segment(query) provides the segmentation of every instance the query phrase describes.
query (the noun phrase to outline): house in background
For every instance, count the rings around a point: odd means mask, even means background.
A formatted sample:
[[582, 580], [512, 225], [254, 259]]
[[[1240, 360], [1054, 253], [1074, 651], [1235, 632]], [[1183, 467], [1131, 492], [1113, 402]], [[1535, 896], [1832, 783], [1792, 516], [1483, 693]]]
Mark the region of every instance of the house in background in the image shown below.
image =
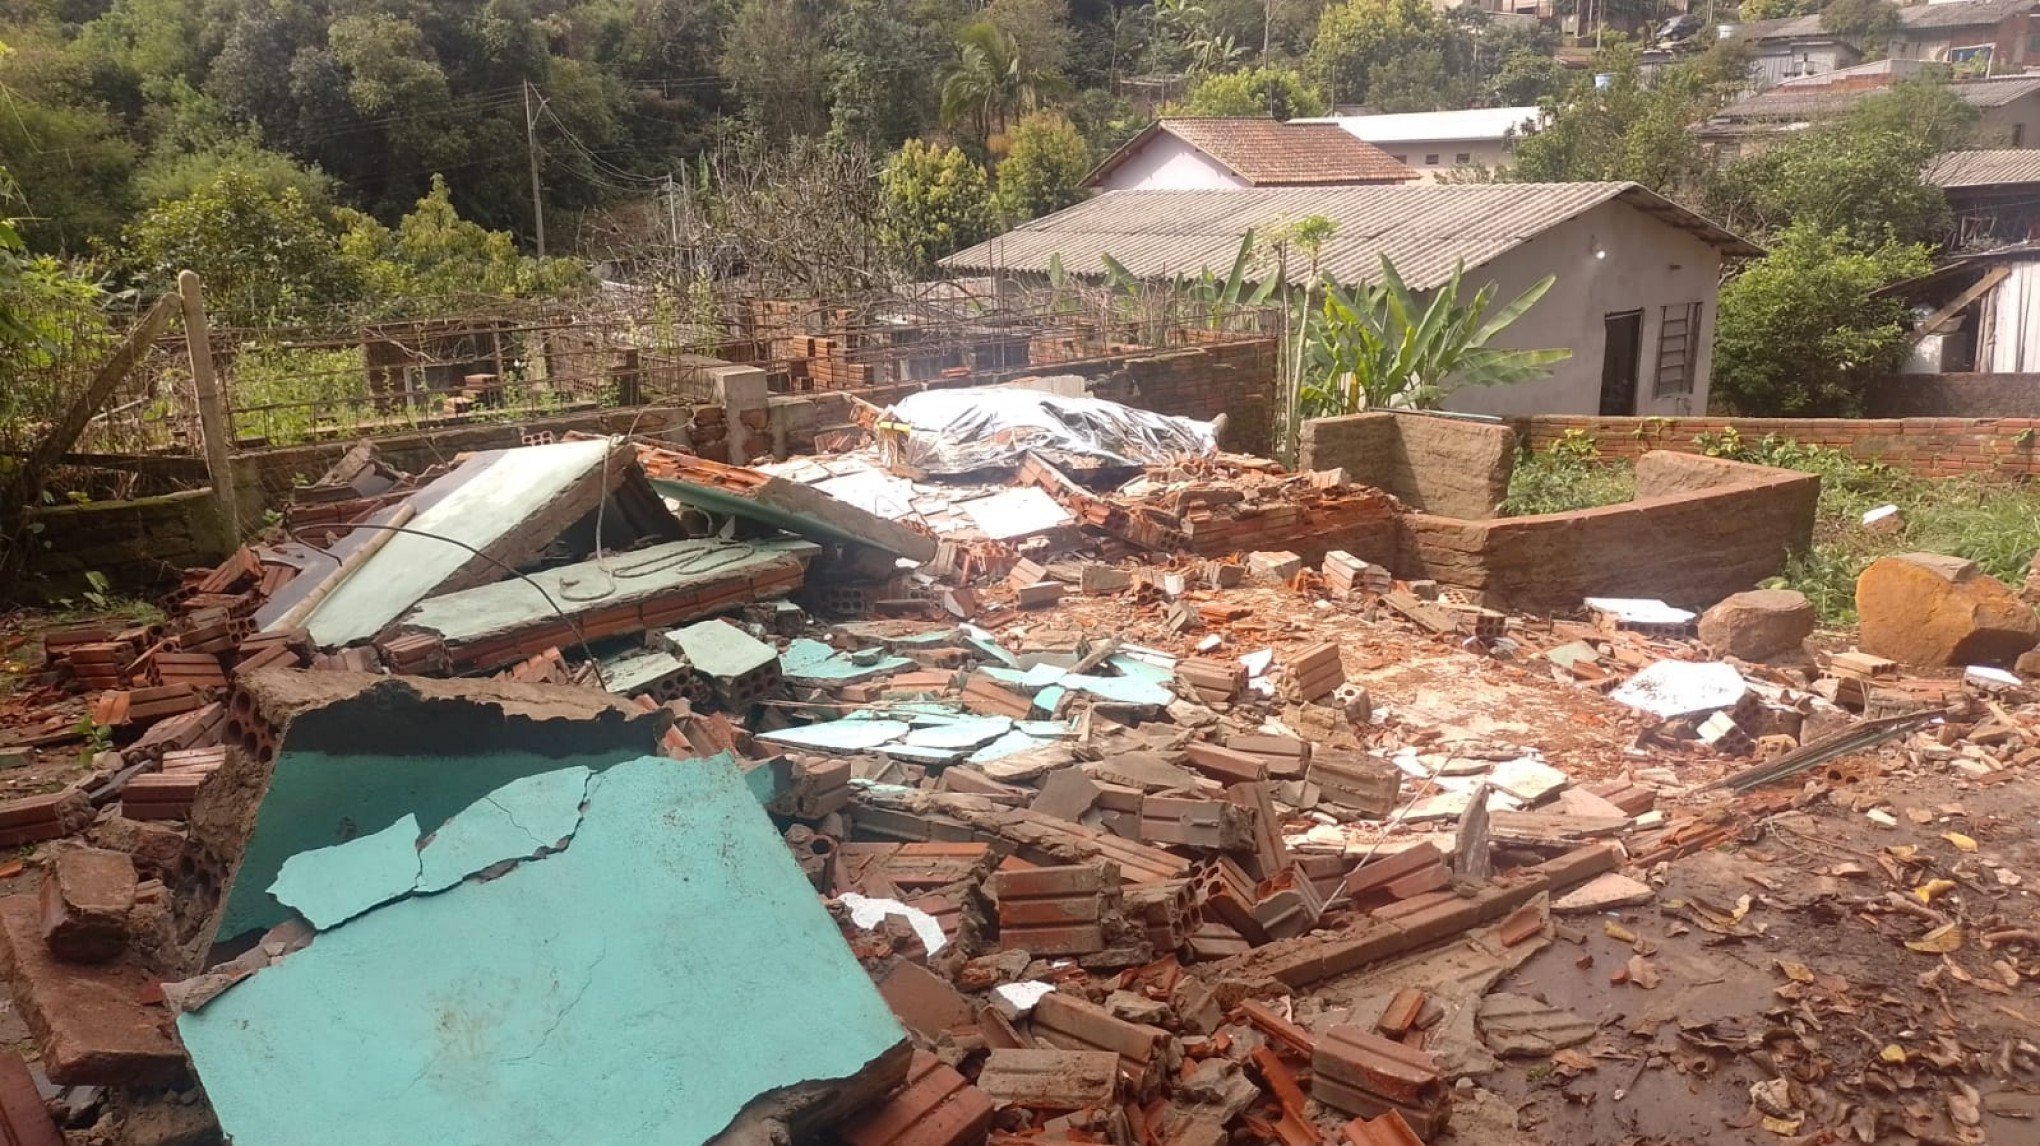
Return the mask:
[[2040, 149], [1958, 150], [1938, 156], [1923, 175], [1927, 182], [1943, 189], [1956, 225], [1946, 245], [1952, 251], [1972, 253], [2040, 239]]
[[[1761, 151], [1779, 137], [1802, 131], [1819, 122], [1843, 116], [1867, 98], [1883, 93], [1905, 79], [1947, 75], [1946, 65], [1887, 59], [1828, 73], [1789, 80], [1725, 106], [1693, 129], [1719, 165]], [[1948, 90], [1979, 110], [1978, 141], [1986, 145], [2018, 148], [2040, 143], [2040, 73], [1953, 81]]]
[[[1103, 278], [1106, 254], [1145, 280], [1172, 280], [1229, 268], [1247, 231], [1263, 233], [1300, 219], [1323, 215], [1334, 226], [1319, 255], [1321, 272], [1346, 285], [1370, 281], [1386, 254], [1412, 289], [1427, 293], [1448, 281], [1456, 264], [1465, 265], [1468, 290], [1492, 283], [1505, 303], [1550, 273], [1556, 283], [1529, 313], [1498, 337], [1496, 345], [1523, 348], [1567, 347], [1574, 355], [1544, 379], [1506, 387], [1457, 390], [1444, 401], [1448, 410], [1498, 415], [1553, 413], [1676, 416], [1706, 412], [1718, 283], [1725, 260], [1761, 254], [1761, 250], [1688, 209], [1633, 183], [1487, 184], [1112, 193], [1030, 222], [941, 261], [952, 273], [993, 275], [1006, 287], [1046, 284], [1053, 265], [1067, 274]], [[1285, 263], [1292, 285], [1305, 285], [1311, 273], [1301, 259]], [[1255, 272], [1264, 279], [1280, 272], [1265, 250]]]
[[1334, 124], [1358, 138], [1377, 146], [1397, 161], [1414, 168], [1426, 182], [1435, 181], [1442, 173], [1458, 168], [1481, 167], [1496, 171], [1512, 165], [1516, 140], [1541, 122], [1540, 108], [1528, 106], [1400, 114], [1345, 115], [1289, 121], [1294, 124]]
[[1866, 57], [1864, 47], [1895, 61], [1947, 63], [1959, 74], [1981, 76], [2018, 74], [2031, 64], [2040, 64], [2040, 30], [2031, 17], [2040, 0], [1956, 0], [1902, 7], [1897, 11], [1898, 28], [1883, 45], [1853, 45], [1823, 28], [1820, 14], [1748, 22], [1735, 27], [1732, 37], [1748, 43], [1756, 54], [1751, 80], [1761, 89], [1790, 79], [1839, 71], [1860, 64]]
[[1216, 190], [1264, 187], [1347, 186], [1402, 183], [1418, 179], [1417, 173], [1379, 149], [1330, 124], [1291, 124], [1267, 118], [1169, 118], [1158, 120], [1105, 159], [1086, 177], [1085, 186], [1098, 191]]
[[1878, 294], [1903, 299], [1915, 308], [1914, 352], [1901, 373], [1909, 375], [1937, 374], [2040, 375], [2040, 243], [2022, 243], [1952, 258], [1926, 275], [1887, 287]]

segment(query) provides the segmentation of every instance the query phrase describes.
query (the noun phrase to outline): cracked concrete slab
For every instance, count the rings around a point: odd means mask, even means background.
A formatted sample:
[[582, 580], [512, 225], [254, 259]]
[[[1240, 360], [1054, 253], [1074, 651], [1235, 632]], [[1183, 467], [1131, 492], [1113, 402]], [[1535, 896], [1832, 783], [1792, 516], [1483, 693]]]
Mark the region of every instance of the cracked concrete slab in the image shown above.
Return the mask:
[[[570, 845], [488, 880], [460, 882], [437, 894], [407, 896], [370, 909], [178, 1019], [178, 1030], [229, 1138], [242, 1146], [338, 1146], [366, 1142], [710, 1141], [755, 1101], [794, 1092], [824, 1104], [852, 1095], [872, 1098], [899, 1082], [908, 1063], [903, 1033], [729, 758], [680, 762], [650, 756], [612, 765], [591, 785]], [[492, 811], [474, 829], [492, 843], [467, 855], [531, 845], [533, 831], [512, 832]], [[524, 799], [505, 804], [527, 828]]]

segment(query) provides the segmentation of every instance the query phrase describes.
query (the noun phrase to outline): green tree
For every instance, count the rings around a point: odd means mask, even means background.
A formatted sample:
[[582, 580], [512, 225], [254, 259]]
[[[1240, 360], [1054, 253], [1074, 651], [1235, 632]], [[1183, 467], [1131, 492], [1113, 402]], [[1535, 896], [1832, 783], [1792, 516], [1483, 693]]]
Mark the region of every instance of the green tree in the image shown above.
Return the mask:
[[1653, 85], [1646, 83], [1635, 52], [1625, 47], [1604, 53], [1597, 69], [1611, 74], [1610, 82], [1603, 88], [1584, 78], [1575, 82], [1563, 96], [1543, 102], [1543, 126], [1519, 140], [1511, 179], [1530, 182], [1631, 180], [1660, 191], [1689, 191], [1704, 185], [1709, 169], [1704, 152], [1687, 129], [1720, 102], [1723, 92], [1710, 73], [1694, 65], [1670, 69]]
[[1203, 77], [1191, 89], [1180, 110], [1181, 114], [1193, 116], [1263, 116], [1284, 120], [1326, 115], [1328, 108], [1322, 94], [1308, 83], [1298, 71], [1288, 68], [1259, 66], [1238, 71]]
[[1334, 103], [1358, 103], [1404, 110], [1426, 110], [1459, 105], [1471, 88], [1471, 39], [1464, 30], [1443, 18], [1426, 0], [1344, 0], [1325, 9], [1307, 59], [1307, 71]]
[[367, 286], [367, 294], [377, 308], [387, 313], [414, 313], [418, 304], [445, 305], [488, 296], [509, 297], [560, 292], [586, 285], [586, 274], [577, 262], [560, 259], [539, 260], [519, 255], [513, 237], [462, 218], [454, 207], [446, 180], [434, 175], [430, 190], [393, 230], [358, 212], [341, 212], [345, 229], [337, 245], [346, 262]]
[[730, 23], [719, 68], [743, 99], [748, 117], [768, 139], [777, 140], [796, 134], [817, 135], [828, 126], [825, 70], [814, 65], [824, 57], [825, 8], [816, 0], [739, 0]]
[[1052, 112], [1040, 112], [1021, 120], [1010, 134], [1008, 152], [997, 168], [997, 203], [1000, 214], [1009, 221], [1022, 221], [1044, 215], [1075, 203], [1083, 198], [1082, 181], [1092, 165], [1091, 151], [1082, 136], [1066, 117]]
[[1752, 21], [1788, 18], [1805, 15], [1812, 15], [1820, 12], [1827, 0], [1742, 0], [1739, 9], [1740, 18], [1745, 22]]
[[885, 152], [924, 130], [933, 120], [938, 76], [948, 51], [949, 37], [941, 21], [929, 19], [912, 0], [845, 0], [830, 19], [829, 85], [830, 139]]
[[1887, 0], [1832, 0], [1820, 12], [1820, 27], [1873, 57], [1881, 57], [1892, 35], [1900, 28], [1898, 8]]
[[945, 123], [968, 123], [981, 142], [989, 139], [995, 129], [1003, 132], [1010, 118], [1039, 109], [1046, 95], [1059, 89], [1058, 79], [1023, 56], [1016, 37], [987, 21], [979, 21], [962, 30], [956, 61], [944, 77], [941, 100], [942, 117]]
[[1498, 106], [1528, 106], [1559, 96], [1567, 85], [1570, 73], [1547, 52], [1519, 51], [1506, 56], [1487, 87], [1493, 100]]
[[1721, 177], [1710, 200], [1717, 213], [1732, 224], [1757, 233], [1779, 232], [1800, 222], [1869, 250], [1891, 243], [1918, 243], [1936, 240], [1945, 228], [1949, 212], [1943, 192], [1922, 180], [1922, 170], [1935, 155], [1961, 144], [1977, 120], [1977, 111], [1939, 84], [1909, 84], [1863, 102], [1845, 118], [1819, 127], [1732, 165]]
[[1747, 266], [1724, 286], [1720, 295], [1712, 368], [1714, 402], [1738, 414], [1768, 416], [1851, 416], [1859, 411], [1864, 386], [1872, 379], [1895, 371], [1907, 357], [1909, 314], [1902, 300], [1872, 297], [1883, 286], [1928, 271], [1931, 253], [1923, 247], [1890, 242], [1865, 251], [1842, 233], [1825, 232], [1804, 221], [1785, 231], [1765, 257]]
[[889, 161], [879, 176], [882, 205], [881, 238], [897, 265], [911, 275], [931, 272], [938, 258], [981, 240], [990, 233], [993, 221], [990, 191], [984, 172], [956, 147], [943, 148], [918, 140], [909, 140]]
[[134, 267], [153, 291], [174, 290], [176, 275], [185, 268], [198, 272], [205, 285], [209, 311], [224, 323], [240, 325], [298, 321], [359, 296], [361, 283], [353, 267], [341, 257], [333, 229], [294, 186], [274, 193], [254, 176], [227, 170], [190, 196], [158, 204], [146, 212], [126, 231], [127, 248]]

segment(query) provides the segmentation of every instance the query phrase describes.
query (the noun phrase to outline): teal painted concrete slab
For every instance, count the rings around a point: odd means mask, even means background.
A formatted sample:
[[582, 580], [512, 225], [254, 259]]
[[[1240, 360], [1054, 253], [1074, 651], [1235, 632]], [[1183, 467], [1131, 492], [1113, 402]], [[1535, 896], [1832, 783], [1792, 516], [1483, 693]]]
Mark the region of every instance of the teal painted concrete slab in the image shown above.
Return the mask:
[[291, 912], [267, 891], [290, 856], [384, 830], [407, 814], [415, 815], [422, 831], [435, 831], [451, 816], [488, 793], [520, 777], [576, 766], [600, 770], [627, 756], [598, 752], [561, 756], [515, 751], [489, 751], [466, 755], [354, 755], [293, 750], [287, 737], [228, 895], [217, 938], [224, 940], [251, 931], [264, 930], [289, 918]]
[[334, 846], [301, 852], [286, 859], [268, 892], [278, 900], [298, 911], [314, 927], [323, 931], [382, 904], [412, 893], [418, 883], [420, 870], [419, 826], [415, 816], [406, 815], [384, 830]]
[[688, 665], [672, 653], [661, 649], [636, 648], [598, 660], [604, 691], [626, 696], [633, 695], [685, 672]]
[[856, 683], [911, 668], [915, 663], [906, 657], [878, 656], [860, 664], [855, 654], [839, 651], [825, 643], [808, 638], [795, 638], [781, 657], [781, 671], [783, 678], [794, 683], [821, 686]]
[[577, 829], [594, 772], [584, 767], [574, 767], [516, 779], [448, 820], [419, 852], [420, 869], [416, 889], [425, 892], [441, 891], [502, 861], [530, 857], [542, 850], [564, 847]]
[[757, 739], [775, 743], [844, 752], [865, 751], [890, 743], [906, 735], [911, 727], [904, 721], [880, 719], [845, 719], [758, 734]]
[[774, 647], [759, 640], [732, 623], [721, 619], [710, 619], [669, 631], [665, 639], [699, 673], [712, 678], [735, 679], [771, 663], [779, 654]]
[[929, 749], [974, 750], [998, 738], [1012, 729], [1013, 721], [1005, 716], [980, 716], [960, 719], [941, 725], [915, 730], [907, 734], [903, 742], [906, 746]]
[[1021, 692], [1031, 695], [1043, 689], [1061, 682], [1069, 673], [1065, 668], [1043, 663], [1023, 671], [993, 666], [982, 670], [988, 676]]
[[1037, 737], [1017, 728], [979, 748], [967, 758], [967, 763], [979, 764], [1028, 751], [1051, 744], [1053, 740]]
[[1080, 691], [1105, 700], [1134, 705], [1166, 706], [1175, 700], [1175, 694], [1171, 689], [1152, 679], [1132, 675], [1115, 677], [1109, 677], [1084, 674], [1070, 674], [1063, 678], [1062, 686], [1073, 691]]
[[178, 1020], [179, 1031], [228, 1136], [239, 1146], [357, 1146], [361, 1143], [536, 1146], [564, 1143], [702, 1143], [716, 1134], [756, 1095], [803, 1081], [849, 1078], [900, 1044], [902, 1032], [731, 762], [644, 758], [617, 765], [592, 780], [583, 817], [566, 850], [517, 865], [499, 878], [387, 903], [331, 931]]

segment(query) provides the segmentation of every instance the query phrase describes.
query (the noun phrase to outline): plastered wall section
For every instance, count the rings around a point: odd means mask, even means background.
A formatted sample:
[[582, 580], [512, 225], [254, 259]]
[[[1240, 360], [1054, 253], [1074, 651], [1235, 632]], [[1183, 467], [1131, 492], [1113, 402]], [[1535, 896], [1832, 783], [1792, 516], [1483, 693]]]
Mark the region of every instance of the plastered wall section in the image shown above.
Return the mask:
[[[1706, 412], [1721, 256], [1715, 247], [1618, 201], [1610, 201], [1511, 250], [1467, 275], [1473, 285], [1495, 282], [1497, 306], [1514, 299], [1548, 273], [1557, 277], [1551, 289], [1528, 313], [1497, 337], [1492, 345], [1519, 349], [1570, 348], [1573, 353], [1544, 379], [1505, 386], [1461, 388], [1446, 397], [1444, 408], [1460, 412], [1517, 416], [1551, 413], [1597, 415], [1605, 344], [1604, 316], [1641, 309], [1643, 323], [1635, 412], [1641, 415], [1680, 415]], [[1657, 370], [1665, 307], [1701, 302], [1691, 392], [1657, 396]]]
[[1380, 412], [1311, 420], [1303, 424], [1300, 440], [1300, 466], [1308, 470], [1345, 469], [1350, 481], [1386, 490], [1417, 510], [1446, 516], [1475, 519], [1489, 518], [1506, 496], [1516, 453], [1516, 434], [1506, 425], [1448, 417]]
[[1397, 572], [1405, 578], [1427, 577], [1477, 593], [1489, 606], [1548, 614], [1576, 609], [1588, 595], [1653, 597], [1684, 607], [1702, 608], [1779, 572], [1791, 550], [1810, 544], [1820, 480], [1813, 475], [1671, 452], [1650, 452], [1637, 459], [1637, 499], [1627, 503], [1578, 512], [1478, 521], [1417, 512], [1402, 517]]

